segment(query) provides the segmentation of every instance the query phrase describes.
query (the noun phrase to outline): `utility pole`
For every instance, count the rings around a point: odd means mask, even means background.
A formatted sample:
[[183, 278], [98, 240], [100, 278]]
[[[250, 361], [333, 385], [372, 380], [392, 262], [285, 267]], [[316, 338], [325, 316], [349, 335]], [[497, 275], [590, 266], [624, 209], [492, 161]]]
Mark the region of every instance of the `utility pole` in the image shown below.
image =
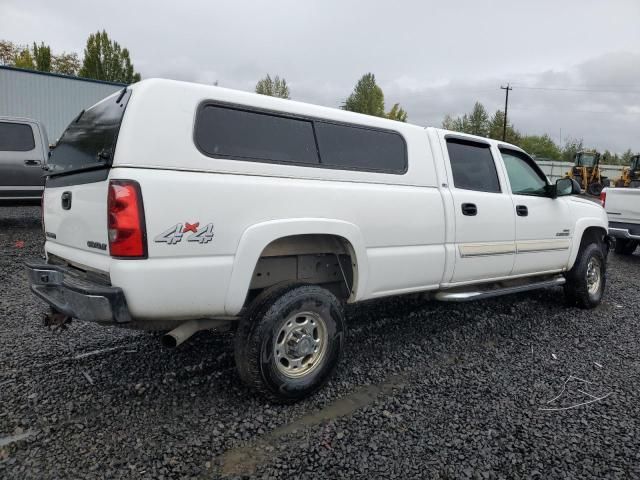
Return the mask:
[[506, 91], [505, 106], [504, 117], [503, 132], [502, 141], [506, 141], [507, 118], [508, 105], [509, 91], [514, 89], [510, 86], [509, 82], [506, 87], [502, 86], [500, 88]]

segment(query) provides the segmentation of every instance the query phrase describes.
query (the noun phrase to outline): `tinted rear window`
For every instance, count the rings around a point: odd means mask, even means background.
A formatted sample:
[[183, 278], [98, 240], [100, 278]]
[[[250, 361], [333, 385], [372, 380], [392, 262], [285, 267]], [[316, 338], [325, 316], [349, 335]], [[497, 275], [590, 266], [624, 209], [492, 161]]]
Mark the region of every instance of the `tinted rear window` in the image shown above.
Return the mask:
[[206, 156], [264, 162], [284, 163], [341, 169], [350, 169], [401, 174], [407, 170], [406, 146], [402, 136], [395, 132], [352, 125], [331, 123], [321, 120], [261, 111], [253, 111], [245, 107], [239, 108], [211, 104], [202, 106], [197, 115], [194, 135], [196, 145]]
[[32, 127], [30, 125], [26, 124], [7, 122], [0, 122], [0, 151], [20, 151], [22, 152], [34, 150], [35, 144]]
[[307, 164], [318, 164], [317, 150], [311, 121], [297, 119], [212, 105], [206, 105], [199, 113], [196, 127], [195, 138], [200, 149], [205, 153], [212, 156], [228, 157], [246, 160], [268, 161]]
[[496, 193], [501, 191], [496, 168], [494, 160], [491, 153], [489, 145], [486, 144], [448, 139], [447, 145], [453, 178], [455, 188]]
[[316, 122], [316, 131], [322, 164], [333, 167], [354, 169], [403, 173], [406, 169], [406, 156], [404, 139], [399, 135], [389, 132], [329, 123]]
[[112, 159], [117, 137], [127, 103], [131, 93], [127, 91], [123, 96], [120, 92], [100, 102], [87, 110], [70, 124], [60, 138], [55, 147], [48, 162], [50, 174], [68, 173], [75, 170], [91, 167], [110, 166]]

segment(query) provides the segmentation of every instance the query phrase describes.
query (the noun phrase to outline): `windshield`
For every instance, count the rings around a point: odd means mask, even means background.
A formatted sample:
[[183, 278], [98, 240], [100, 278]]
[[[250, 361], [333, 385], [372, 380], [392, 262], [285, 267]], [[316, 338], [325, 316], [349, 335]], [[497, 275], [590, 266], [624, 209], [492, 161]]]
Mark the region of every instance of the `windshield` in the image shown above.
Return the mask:
[[131, 91], [120, 91], [108, 97], [85, 111], [81, 112], [67, 128], [60, 138], [48, 161], [48, 174], [53, 175], [91, 168], [110, 166], [119, 129]]
[[591, 167], [595, 165], [596, 158], [596, 154], [578, 154], [578, 158], [576, 164], [578, 166], [582, 166]]

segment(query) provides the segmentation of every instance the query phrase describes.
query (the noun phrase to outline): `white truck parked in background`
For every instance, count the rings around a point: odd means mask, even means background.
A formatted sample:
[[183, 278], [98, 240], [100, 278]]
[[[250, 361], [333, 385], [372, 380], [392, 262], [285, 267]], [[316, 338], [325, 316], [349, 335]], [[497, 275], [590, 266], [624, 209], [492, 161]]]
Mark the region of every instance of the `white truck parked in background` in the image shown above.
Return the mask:
[[572, 195], [580, 190], [570, 178], [551, 185], [534, 161], [519, 148], [502, 142], [291, 101], [210, 86], [163, 80], [145, 80], [101, 101], [78, 117], [64, 133], [51, 157], [44, 198], [45, 261], [28, 263], [32, 290], [52, 306], [50, 321], [85, 320], [134, 328], [170, 330], [163, 342], [175, 346], [199, 329], [237, 327], [235, 354], [240, 378], [275, 401], [294, 401], [318, 389], [333, 373], [344, 345], [345, 325], [342, 303], [422, 291], [439, 300], [462, 301], [563, 284], [568, 301], [585, 309], [598, 305], [605, 289], [608, 220], [601, 206]]
[[640, 243], [640, 188], [608, 188], [602, 191], [601, 198], [602, 202], [608, 216], [609, 226], [609, 233], [611, 237], [615, 238], [615, 253], [623, 255], [632, 255]]

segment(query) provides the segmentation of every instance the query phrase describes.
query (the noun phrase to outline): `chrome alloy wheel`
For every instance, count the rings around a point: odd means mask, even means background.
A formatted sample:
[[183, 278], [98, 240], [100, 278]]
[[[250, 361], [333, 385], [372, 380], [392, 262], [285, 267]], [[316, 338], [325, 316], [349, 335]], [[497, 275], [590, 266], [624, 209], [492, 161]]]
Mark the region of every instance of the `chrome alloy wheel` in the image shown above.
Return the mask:
[[309, 374], [320, 365], [325, 355], [328, 344], [328, 336], [326, 324], [320, 315], [314, 312], [300, 312], [291, 316], [284, 322], [275, 338], [273, 350], [278, 371], [289, 378], [299, 378]]
[[596, 257], [591, 257], [588, 262], [586, 275], [587, 285], [588, 290], [589, 294], [597, 294], [600, 288], [601, 282], [601, 261]]

